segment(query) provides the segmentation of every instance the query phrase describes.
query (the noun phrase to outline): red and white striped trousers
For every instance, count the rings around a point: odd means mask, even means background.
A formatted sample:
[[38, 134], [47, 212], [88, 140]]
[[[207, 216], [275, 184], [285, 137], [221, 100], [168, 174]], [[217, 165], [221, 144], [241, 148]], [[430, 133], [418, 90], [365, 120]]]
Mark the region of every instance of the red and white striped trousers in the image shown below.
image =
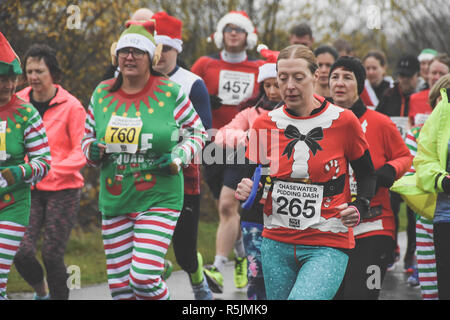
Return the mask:
[[423, 300], [438, 300], [438, 292], [437, 277], [433, 230], [433, 221], [420, 216], [416, 223], [416, 246], [419, 280], [421, 288], [421, 292]]
[[7, 281], [8, 277], [14, 257], [18, 250], [20, 244], [25, 232], [26, 228], [22, 225], [7, 221], [0, 221], [0, 300], [7, 299], [6, 293]]
[[166, 208], [152, 208], [147, 211], [138, 213], [132, 213], [114, 217], [102, 216], [102, 235], [106, 257], [108, 281], [112, 296], [114, 300], [131, 299], [141, 299], [162, 300], [169, 299], [169, 293], [165, 282], [161, 276], [164, 270], [164, 259], [171, 241], [180, 211]]

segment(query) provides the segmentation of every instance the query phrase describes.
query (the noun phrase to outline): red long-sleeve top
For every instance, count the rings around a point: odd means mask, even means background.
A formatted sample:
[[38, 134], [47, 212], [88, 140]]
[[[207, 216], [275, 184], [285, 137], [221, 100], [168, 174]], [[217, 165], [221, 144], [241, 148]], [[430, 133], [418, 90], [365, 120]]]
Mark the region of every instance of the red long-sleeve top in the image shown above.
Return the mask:
[[[391, 165], [395, 170], [397, 180], [410, 168], [413, 159], [396, 126], [388, 117], [378, 112], [368, 109], [362, 103], [353, 105], [352, 110], [358, 118], [365, 133], [375, 170], [379, 169], [386, 164]], [[361, 238], [376, 235], [386, 235], [395, 238], [395, 222], [393, 213], [390, 204], [389, 188], [380, 187], [376, 194], [371, 201], [371, 207], [382, 206], [382, 214], [374, 218], [365, 220], [354, 228], [354, 234], [356, 238]]]

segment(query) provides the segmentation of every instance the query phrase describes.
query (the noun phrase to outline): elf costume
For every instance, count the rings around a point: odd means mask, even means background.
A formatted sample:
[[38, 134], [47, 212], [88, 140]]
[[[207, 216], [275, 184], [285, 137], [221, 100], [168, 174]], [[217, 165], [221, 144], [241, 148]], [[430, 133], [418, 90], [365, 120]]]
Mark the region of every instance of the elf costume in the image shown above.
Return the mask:
[[[12, 94], [10, 101], [0, 107], [0, 235], [0, 299], [6, 299], [6, 282], [13, 259], [27, 226], [30, 212], [30, 184], [39, 182], [49, 171], [51, 159], [46, 133], [40, 115], [32, 105]], [[0, 32], [0, 76], [15, 76], [21, 74], [20, 61], [4, 36]], [[25, 157], [29, 158], [25, 162]]]
[[[116, 79], [110, 79], [99, 84], [92, 96], [86, 120], [86, 133], [81, 145], [90, 165], [101, 166], [100, 181], [99, 207], [103, 217], [103, 236], [106, 253], [109, 284], [114, 299], [169, 299], [167, 288], [161, 276], [164, 266], [164, 258], [183, 204], [183, 178], [180, 165], [188, 164], [196, 152], [202, 149], [206, 137], [206, 133], [199, 117], [179, 85], [164, 77], [151, 75], [142, 91], [135, 94], [127, 94], [121, 89], [113, 92], [109, 91]], [[117, 51], [123, 48], [132, 47], [148, 52], [151, 58], [158, 54], [153, 36], [154, 32], [154, 21], [142, 23], [133, 21], [128, 23], [118, 42]], [[101, 142], [106, 146], [106, 155], [100, 160], [95, 152], [95, 145]]]

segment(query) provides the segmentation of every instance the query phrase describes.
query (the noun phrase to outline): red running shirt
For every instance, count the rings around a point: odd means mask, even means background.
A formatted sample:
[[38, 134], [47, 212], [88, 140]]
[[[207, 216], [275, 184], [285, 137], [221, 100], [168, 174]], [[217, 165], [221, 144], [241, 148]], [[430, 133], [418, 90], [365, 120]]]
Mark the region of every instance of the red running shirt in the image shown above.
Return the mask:
[[[253, 162], [265, 164], [270, 163], [270, 177], [283, 180], [290, 179], [307, 179], [313, 184], [326, 182], [345, 174], [345, 184], [342, 192], [330, 197], [323, 196], [316, 213], [320, 211], [319, 221], [303, 230], [287, 227], [274, 225], [277, 210], [273, 210], [273, 205], [277, 205], [272, 198], [273, 191], [268, 194], [264, 209], [264, 227], [263, 236], [277, 241], [294, 244], [335, 247], [340, 248], [354, 248], [353, 230], [345, 227], [341, 222], [337, 206], [351, 201], [348, 173], [349, 162], [356, 160], [363, 156], [368, 147], [367, 141], [357, 118], [352, 112], [324, 101], [323, 97], [314, 95], [316, 99], [327, 105], [319, 112], [307, 117], [295, 117], [288, 113], [285, 106], [274, 110], [256, 120], [250, 133], [247, 151], [247, 158]], [[289, 205], [289, 215], [298, 215], [298, 200], [292, 200], [296, 197], [294, 192]], [[308, 211], [306, 205], [301, 209], [309, 214], [313, 211]], [[270, 134], [265, 137], [266, 130], [270, 130]]]
[[431, 89], [428, 89], [412, 94], [410, 98], [410, 106], [408, 116], [410, 120], [411, 126], [423, 125], [423, 124], [431, 113], [432, 109], [428, 101], [428, 96]]
[[[386, 116], [373, 110], [367, 109], [359, 119], [369, 145], [369, 149], [375, 170], [379, 169], [386, 164], [392, 165], [396, 172], [396, 179], [399, 179], [411, 167], [412, 161], [412, 157], [395, 124]], [[382, 206], [382, 214], [374, 218], [365, 220], [353, 229], [356, 238], [362, 238], [375, 235], [384, 235], [392, 237], [394, 240], [395, 234], [395, 222], [393, 213], [391, 208], [389, 192], [388, 188], [380, 187], [376, 194], [371, 200], [371, 207]]]
[[248, 60], [238, 63], [230, 63], [225, 61], [218, 57], [217, 58], [205, 56], [198, 59], [191, 68], [191, 71], [201, 77], [204, 81], [210, 95], [215, 95], [221, 97], [224, 104], [220, 108], [212, 110], [212, 128], [219, 129], [230, 122], [240, 110], [237, 108], [238, 104], [258, 92], [258, 87], [257, 78], [259, 70], [259, 66], [263, 63], [261, 60]]

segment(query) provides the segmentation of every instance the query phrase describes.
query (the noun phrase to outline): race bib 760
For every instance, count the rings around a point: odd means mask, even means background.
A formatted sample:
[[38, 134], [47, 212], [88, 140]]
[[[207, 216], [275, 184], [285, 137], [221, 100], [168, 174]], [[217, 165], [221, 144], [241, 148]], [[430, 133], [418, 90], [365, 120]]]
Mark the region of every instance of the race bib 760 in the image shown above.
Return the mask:
[[7, 159], [6, 150], [6, 134], [7, 122], [5, 121], [1, 121], [0, 124], [0, 160], [2, 160], [3, 161]]
[[122, 152], [135, 154], [136, 153], [138, 146], [140, 134], [142, 127], [142, 120], [139, 118], [130, 118], [118, 116], [112, 116], [108, 124], [105, 136], [106, 150], [107, 153], [120, 153]]

